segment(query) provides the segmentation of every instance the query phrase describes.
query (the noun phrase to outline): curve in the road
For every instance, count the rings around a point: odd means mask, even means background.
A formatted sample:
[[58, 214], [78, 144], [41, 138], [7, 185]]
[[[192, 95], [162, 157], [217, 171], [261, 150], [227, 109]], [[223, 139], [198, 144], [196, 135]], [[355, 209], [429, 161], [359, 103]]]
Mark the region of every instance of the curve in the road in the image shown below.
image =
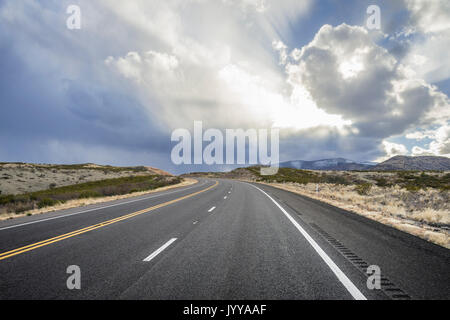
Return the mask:
[[216, 181], [215, 184], [202, 190], [192, 193], [182, 197], [159, 204], [139, 211], [135, 212], [113, 219], [106, 221], [81, 229], [77, 230], [55, 237], [31, 244], [12, 250], [0, 254], [0, 261], [23, 253], [57, 242], [82, 234], [91, 231], [134, 217], [157, 209], [192, 197], [207, 191], [214, 188], [218, 185], [218, 181]]

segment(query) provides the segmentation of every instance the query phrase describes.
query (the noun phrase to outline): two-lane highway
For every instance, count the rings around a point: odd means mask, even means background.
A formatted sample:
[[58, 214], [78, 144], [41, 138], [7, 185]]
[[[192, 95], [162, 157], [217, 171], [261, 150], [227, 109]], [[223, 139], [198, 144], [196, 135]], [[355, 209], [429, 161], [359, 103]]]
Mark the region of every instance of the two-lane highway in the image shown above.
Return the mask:
[[[449, 250], [439, 247], [380, 224], [307, 198], [271, 187], [230, 180], [215, 180], [201, 179], [196, 185], [114, 202], [13, 220], [0, 223], [0, 299], [331, 299], [450, 298]], [[382, 290], [368, 290], [366, 270], [370, 264], [379, 266], [382, 273]], [[81, 271], [81, 290], [68, 290], [66, 283], [69, 276], [65, 271], [72, 265], [79, 266]]]

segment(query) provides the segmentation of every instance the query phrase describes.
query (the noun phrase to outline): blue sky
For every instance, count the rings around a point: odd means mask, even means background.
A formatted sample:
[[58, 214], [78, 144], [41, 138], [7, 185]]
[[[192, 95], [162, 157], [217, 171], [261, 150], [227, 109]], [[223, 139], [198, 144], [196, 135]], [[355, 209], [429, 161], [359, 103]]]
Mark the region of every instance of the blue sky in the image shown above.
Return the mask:
[[[224, 129], [281, 127], [280, 156], [281, 161], [296, 159], [310, 160], [333, 157], [342, 157], [363, 161], [382, 160], [394, 155], [450, 155], [450, 112], [448, 96], [450, 89], [450, 62], [447, 54], [450, 47], [450, 10], [448, 1], [399, 0], [389, 1], [250, 0], [128, 1], [19, 1], [5, 0], [0, 3], [0, 95], [1, 107], [0, 128], [0, 161], [67, 163], [92, 162], [119, 165], [151, 165], [177, 173], [212, 168], [174, 165], [170, 162], [171, 132], [177, 128], [191, 128], [195, 120], [202, 120], [205, 127]], [[66, 8], [72, 4], [79, 5], [82, 14], [80, 30], [68, 30]], [[369, 5], [378, 5], [381, 10], [381, 30], [368, 30], [366, 9]]]

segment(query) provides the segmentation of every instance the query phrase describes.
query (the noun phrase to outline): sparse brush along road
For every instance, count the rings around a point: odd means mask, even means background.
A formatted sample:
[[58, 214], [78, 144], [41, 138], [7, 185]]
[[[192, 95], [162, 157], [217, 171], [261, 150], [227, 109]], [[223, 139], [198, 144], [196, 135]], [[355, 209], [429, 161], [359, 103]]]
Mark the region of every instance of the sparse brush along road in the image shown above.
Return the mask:
[[[268, 186], [221, 179], [200, 179], [198, 184], [144, 196], [35, 216], [0, 222], [0, 299], [450, 299], [450, 251], [446, 249], [357, 215], [289, 192]], [[373, 264], [381, 269], [381, 290], [368, 290], [366, 270]], [[81, 290], [68, 290], [66, 283], [69, 276], [65, 271], [72, 265], [79, 266], [81, 271]]]

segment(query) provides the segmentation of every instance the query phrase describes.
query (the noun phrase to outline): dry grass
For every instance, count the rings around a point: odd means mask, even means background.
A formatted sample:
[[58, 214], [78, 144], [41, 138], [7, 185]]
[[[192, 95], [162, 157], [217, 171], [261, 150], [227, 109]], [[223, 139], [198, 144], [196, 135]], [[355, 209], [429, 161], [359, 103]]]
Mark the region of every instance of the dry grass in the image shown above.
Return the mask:
[[359, 214], [417, 236], [450, 249], [450, 235], [449, 231], [450, 223], [450, 200], [449, 192], [435, 189], [429, 189], [412, 192], [398, 186], [386, 187], [373, 186], [361, 194], [353, 185], [319, 184], [319, 192], [316, 192], [316, 184], [310, 183], [306, 184], [288, 183], [264, 183], [266, 184], [307, 196]]
[[86, 206], [88, 205], [102, 203], [122, 199], [139, 196], [172, 189], [191, 185], [197, 182], [197, 180], [190, 178], [184, 178], [182, 182], [178, 184], [170, 185], [151, 190], [131, 193], [122, 195], [111, 196], [107, 197], [95, 198], [79, 199], [69, 200], [63, 203], [53, 206], [39, 209], [35, 209], [18, 214], [13, 213], [5, 214], [0, 215], [0, 221], [5, 220], [26, 216], [33, 215], [41, 214], [54, 211]]

